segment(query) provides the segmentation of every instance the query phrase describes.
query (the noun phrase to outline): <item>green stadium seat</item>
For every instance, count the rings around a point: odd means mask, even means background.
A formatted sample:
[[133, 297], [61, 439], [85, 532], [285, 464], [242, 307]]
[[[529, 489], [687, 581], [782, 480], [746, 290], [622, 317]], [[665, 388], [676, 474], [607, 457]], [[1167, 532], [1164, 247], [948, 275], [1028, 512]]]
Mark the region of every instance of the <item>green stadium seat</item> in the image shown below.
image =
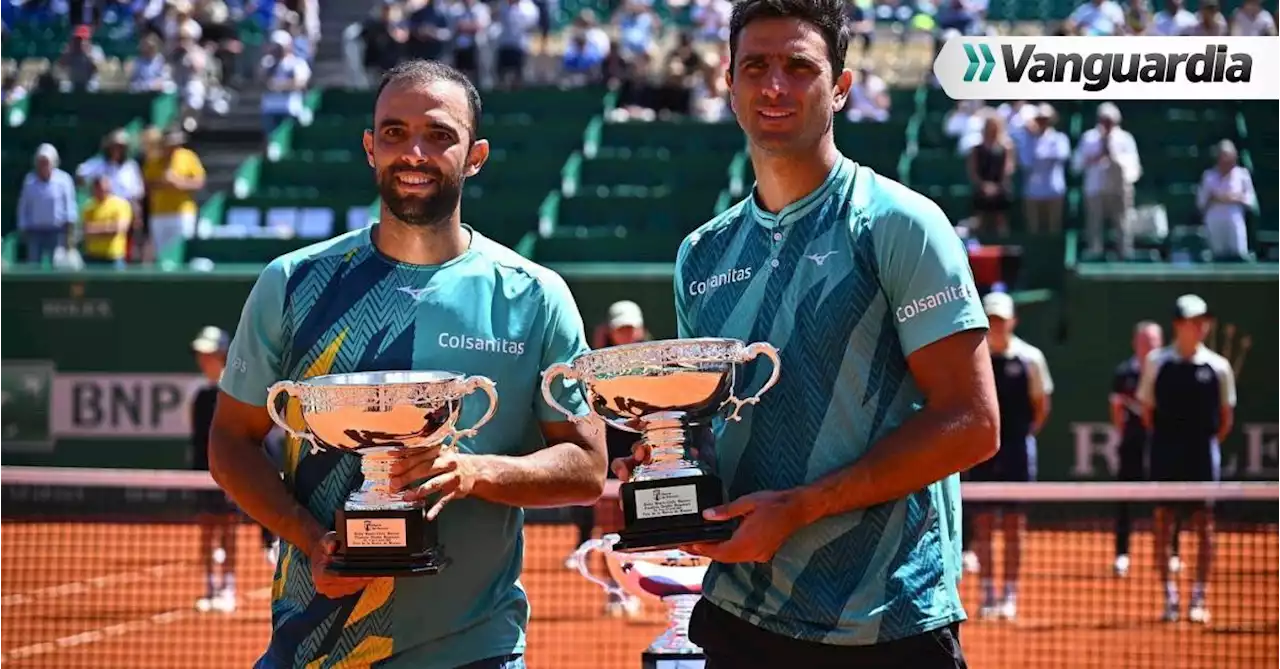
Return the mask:
[[711, 218], [718, 191], [697, 194], [679, 193], [663, 188], [613, 188], [606, 192], [591, 191], [580, 193], [574, 197], [563, 198], [560, 202], [557, 226], [596, 228], [624, 228], [630, 233], [649, 233], [654, 231], [686, 234]]
[[664, 148], [674, 153], [685, 154], [714, 152], [730, 156], [745, 147], [745, 139], [739, 126], [732, 122], [708, 124], [689, 121], [657, 121], [651, 122], [607, 123], [603, 127], [601, 147], [624, 147], [633, 149], [650, 148]]
[[572, 262], [652, 262], [669, 263], [673, 262], [684, 235], [673, 234], [635, 234], [613, 230], [602, 230], [586, 228], [558, 229], [555, 235], [538, 239], [536, 247], [536, 260], [541, 263]]

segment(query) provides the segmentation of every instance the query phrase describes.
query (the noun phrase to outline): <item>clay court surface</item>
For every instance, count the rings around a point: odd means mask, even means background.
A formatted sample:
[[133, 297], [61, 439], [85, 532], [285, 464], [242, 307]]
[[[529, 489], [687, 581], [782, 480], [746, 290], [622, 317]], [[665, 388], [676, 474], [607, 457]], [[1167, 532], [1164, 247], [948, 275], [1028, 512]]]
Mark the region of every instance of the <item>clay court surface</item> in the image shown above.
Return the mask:
[[[264, 559], [255, 527], [241, 528], [238, 577], [241, 606], [235, 613], [198, 613], [193, 604], [202, 591], [195, 526], [146, 524], [4, 523], [3, 528], [0, 634], [3, 665], [21, 667], [168, 669], [251, 667], [268, 636], [270, 567]], [[1135, 534], [1134, 568], [1125, 580], [1111, 575], [1111, 537], [1103, 532], [1032, 532], [1025, 553], [1017, 622], [969, 622], [962, 626], [962, 639], [972, 668], [1033, 667], [1274, 668], [1278, 661], [1277, 537], [1274, 526], [1266, 532], [1221, 532], [1210, 602], [1213, 618], [1209, 626], [1160, 622], [1160, 592], [1151, 566], [1149, 534]], [[603, 592], [562, 566], [577, 536], [571, 526], [535, 525], [527, 527], [527, 557], [523, 579], [534, 607], [527, 662], [534, 669], [638, 669], [640, 651], [663, 630], [664, 609], [651, 603], [637, 619], [606, 617]], [[976, 611], [977, 577], [966, 576], [962, 587], [969, 612]], [[1182, 573], [1184, 600], [1189, 592], [1194, 559]], [[1194, 537], [1183, 535], [1184, 554], [1194, 556]]]

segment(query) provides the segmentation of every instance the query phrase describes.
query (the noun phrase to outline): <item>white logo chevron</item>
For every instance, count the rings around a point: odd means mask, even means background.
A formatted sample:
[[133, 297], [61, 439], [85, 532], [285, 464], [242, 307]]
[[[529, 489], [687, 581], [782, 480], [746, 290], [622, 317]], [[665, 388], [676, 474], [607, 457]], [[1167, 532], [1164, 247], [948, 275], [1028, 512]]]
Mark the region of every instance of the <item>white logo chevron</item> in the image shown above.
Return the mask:
[[812, 261], [818, 266], [822, 266], [828, 257], [837, 253], [836, 251], [830, 251], [823, 254], [811, 254], [804, 256], [808, 259]]
[[396, 289], [400, 292], [402, 292], [408, 295], [413, 299], [415, 303], [421, 303], [427, 295], [435, 291], [439, 287], [428, 286], [421, 288], [415, 288], [406, 286]]

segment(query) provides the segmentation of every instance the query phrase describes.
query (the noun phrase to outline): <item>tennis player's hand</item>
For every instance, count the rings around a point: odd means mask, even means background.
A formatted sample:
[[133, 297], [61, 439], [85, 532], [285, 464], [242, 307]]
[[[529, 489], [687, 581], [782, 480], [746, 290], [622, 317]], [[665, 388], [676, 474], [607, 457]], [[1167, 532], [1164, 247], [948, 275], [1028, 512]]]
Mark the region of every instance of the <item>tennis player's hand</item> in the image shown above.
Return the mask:
[[362, 577], [342, 576], [331, 573], [326, 570], [327, 565], [333, 561], [333, 556], [339, 548], [339, 538], [336, 532], [331, 531], [326, 533], [311, 551], [310, 558], [311, 575], [317, 593], [329, 598], [338, 598], [359, 592], [374, 579], [370, 577]]
[[703, 515], [707, 520], [722, 521], [741, 517], [740, 523], [732, 536], [724, 542], [694, 544], [681, 547], [687, 552], [707, 557], [722, 563], [768, 562], [792, 534], [803, 525], [804, 521], [791, 492], [763, 491], [743, 496], [726, 505], [704, 510]]
[[650, 461], [651, 453], [649, 447], [641, 442], [636, 442], [632, 449], [631, 456], [613, 459], [610, 465], [610, 469], [619, 480], [624, 482], [630, 480], [633, 472], [637, 467]]
[[[434, 457], [424, 456], [416, 459], [418, 464], [397, 463], [393, 471], [392, 485], [405, 490], [404, 499], [412, 501], [421, 501], [439, 492], [440, 496], [427, 512], [426, 519], [432, 522], [448, 502], [469, 496], [482, 472], [481, 462], [478, 456], [451, 450], [437, 451]], [[401, 469], [403, 473], [397, 474], [397, 469]]]

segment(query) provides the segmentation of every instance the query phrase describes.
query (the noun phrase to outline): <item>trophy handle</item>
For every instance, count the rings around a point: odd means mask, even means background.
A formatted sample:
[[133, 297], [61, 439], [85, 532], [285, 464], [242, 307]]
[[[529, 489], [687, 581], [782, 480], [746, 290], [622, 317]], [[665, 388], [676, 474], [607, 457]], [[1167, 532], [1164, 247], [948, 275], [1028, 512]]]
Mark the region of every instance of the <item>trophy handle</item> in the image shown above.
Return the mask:
[[581, 575], [589, 581], [599, 586], [610, 595], [621, 597], [625, 594], [625, 590], [615, 583], [598, 577], [591, 573], [587, 563], [587, 556], [594, 551], [606, 552], [611, 549], [618, 539], [618, 535], [610, 534], [599, 538], [586, 540], [573, 554], [573, 559]]
[[465, 389], [464, 397], [479, 389], [484, 391], [488, 397], [489, 405], [486, 413], [469, 428], [462, 430], [452, 429], [450, 436], [455, 447], [459, 440], [474, 437], [482, 426], [489, 422], [496, 412], [498, 405], [498, 398], [495, 390], [496, 384], [489, 378], [482, 376], [470, 376], [464, 381]]
[[318, 453], [321, 449], [313, 434], [306, 431], [299, 431], [290, 426], [278, 410], [278, 400], [280, 395], [292, 395], [297, 397], [299, 385], [292, 381], [281, 381], [272, 385], [268, 390], [266, 406], [269, 416], [275, 424], [282, 428], [291, 437], [310, 444], [310, 451], [313, 455]]
[[546, 369], [542, 374], [542, 382], [541, 389], [544, 400], [549, 406], [566, 416], [570, 422], [579, 423], [589, 419], [589, 415], [576, 416], [564, 408], [554, 397], [551, 391], [551, 383], [557, 377], [562, 377], [566, 382], [579, 380], [578, 372], [570, 365], [565, 363], [555, 363]]
[[770, 376], [760, 389], [751, 397], [744, 399], [740, 399], [732, 395], [726, 400], [724, 404], [733, 404], [732, 413], [725, 419], [731, 421], [741, 421], [740, 411], [744, 406], [757, 404], [763, 394], [775, 385], [780, 375], [780, 360], [776, 348], [766, 342], [757, 342], [746, 347], [741, 358], [742, 363], [749, 362], [762, 355], [768, 358], [772, 363], [772, 372]]

